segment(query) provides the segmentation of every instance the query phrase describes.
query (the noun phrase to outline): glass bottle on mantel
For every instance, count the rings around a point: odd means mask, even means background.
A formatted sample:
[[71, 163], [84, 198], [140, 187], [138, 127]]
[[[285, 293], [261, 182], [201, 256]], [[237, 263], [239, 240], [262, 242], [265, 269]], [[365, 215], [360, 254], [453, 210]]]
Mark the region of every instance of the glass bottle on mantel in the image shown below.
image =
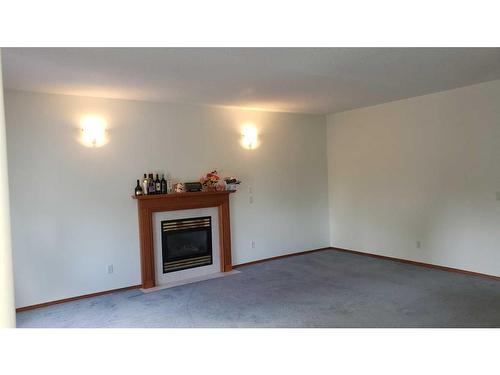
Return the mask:
[[143, 194], [143, 190], [142, 188], [139, 180], [137, 180], [137, 184], [135, 188], [135, 196], [142, 196]]
[[159, 178], [158, 174], [156, 174], [155, 185], [155, 194], [161, 194], [161, 182]]
[[146, 195], [148, 194], [149, 184], [148, 177], [147, 179], [147, 174], [144, 174], [144, 177], [142, 182], [142, 186], [143, 194]]
[[148, 193], [152, 195], [156, 194], [155, 193], [155, 185], [153, 175], [152, 173], [149, 174], [148, 189]]
[[162, 178], [160, 182], [161, 184], [161, 194], [167, 194], [167, 182], [164, 177], [164, 174], [162, 174]]

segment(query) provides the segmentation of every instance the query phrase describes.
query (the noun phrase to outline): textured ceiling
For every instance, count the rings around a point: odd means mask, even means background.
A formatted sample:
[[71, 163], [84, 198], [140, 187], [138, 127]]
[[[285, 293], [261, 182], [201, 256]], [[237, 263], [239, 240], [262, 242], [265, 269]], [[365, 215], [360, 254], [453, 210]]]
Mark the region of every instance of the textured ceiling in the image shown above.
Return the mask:
[[4, 82], [6, 88], [29, 91], [151, 101], [240, 107], [290, 112], [315, 113], [332, 113], [468, 85], [500, 78], [500, 48], [266, 48], [26, 48], [3, 48]]

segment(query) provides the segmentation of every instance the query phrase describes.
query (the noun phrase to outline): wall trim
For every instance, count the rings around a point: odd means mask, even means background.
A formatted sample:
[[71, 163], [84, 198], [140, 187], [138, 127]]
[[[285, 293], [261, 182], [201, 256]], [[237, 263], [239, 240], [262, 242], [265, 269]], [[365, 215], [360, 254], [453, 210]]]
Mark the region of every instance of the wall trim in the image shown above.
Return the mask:
[[465, 274], [471, 276], [481, 277], [500, 281], [500, 276], [493, 275], [475, 272], [461, 269], [427, 263], [382, 255], [354, 250], [335, 247], [324, 247], [326, 248], [321, 248], [294, 253], [287, 254], [258, 260], [236, 265], [233, 265], [233, 268], [237, 268], [260, 263], [304, 254], [327, 250], [331, 250], [345, 252], [358, 255], [371, 257], [395, 262], [404, 263], [427, 268], [435, 269], [443, 271]]
[[404, 263], [427, 268], [435, 269], [443, 271], [465, 274], [470, 276], [474, 276], [486, 278], [495, 280], [500, 281], [500, 276], [498, 276], [454, 268], [416, 261], [408, 260], [406, 259], [380, 255], [374, 253], [364, 252], [353, 250], [335, 247], [331, 247], [330, 249], [354, 254], [359, 255], [371, 257], [395, 262]]
[[[18, 308], [16, 308], [16, 312], [21, 312], [46, 307], [53, 305], [60, 304], [77, 300], [95, 297], [111, 293], [135, 289], [140, 289], [142, 286], [142, 284], [137, 285], [109, 290], [88, 294], [57, 300], [42, 303]], [[233, 265], [233, 268], [236, 268], [245, 266], [279, 259], [294, 256], [331, 249], [330, 247], [325, 247], [316, 249], [282, 255], [269, 258], [266, 258], [237, 265]]]
[[77, 300], [94, 297], [103, 295], [115, 292], [130, 290], [135, 289], [139, 289], [142, 285], [134, 285], [132, 286], [103, 291], [79, 296], [78, 296], [52, 301], [42, 303], [18, 308], [16, 308], [16, 312], [21, 312], [41, 308], [46, 307], [57, 304], [60, 304]]
[[[237, 265], [233, 265], [233, 268], [238, 268], [261, 263], [311, 253], [328, 250], [344, 252], [364, 256], [402, 263], [449, 272], [457, 273], [500, 281], [500, 276], [481, 273], [460, 269], [405, 259], [354, 250], [335, 247], [326, 247], [321, 248], [286, 254], [243, 263]], [[142, 284], [120, 288], [94, 293], [57, 300], [18, 308], [16, 308], [16, 312], [21, 312], [73, 301], [88, 298], [99, 296], [111, 293], [141, 288]]]
[[327, 250], [331, 250], [333, 248], [329, 247], [323, 247], [325, 248], [321, 248], [303, 251], [300, 252], [290, 253], [283, 255], [271, 257], [249, 262], [243, 263], [237, 265], [233, 265], [233, 268], [238, 268], [242, 267], [256, 264], [269, 261], [276, 260], [289, 257], [301, 255], [305, 254], [310, 253]]

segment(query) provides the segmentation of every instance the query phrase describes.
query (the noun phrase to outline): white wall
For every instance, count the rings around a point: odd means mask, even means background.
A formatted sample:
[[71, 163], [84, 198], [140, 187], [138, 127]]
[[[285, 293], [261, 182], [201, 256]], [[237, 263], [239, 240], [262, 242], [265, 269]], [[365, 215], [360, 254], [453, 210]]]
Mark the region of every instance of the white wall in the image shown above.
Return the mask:
[[[140, 284], [138, 230], [136, 202], [130, 198], [137, 178], [150, 171], [164, 171], [181, 180], [196, 180], [205, 172], [217, 167], [223, 175], [238, 175], [244, 182], [239, 192], [231, 196], [232, 243], [234, 264], [310, 249], [328, 246], [328, 226], [325, 118], [321, 116], [274, 113], [91, 98], [6, 91], [6, 107], [11, 200], [16, 301], [18, 307], [89, 293]], [[110, 143], [94, 150], [78, 144], [78, 118], [85, 113], [98, 113], [108, 118]], [[250, 151], [242, 148], [239, 143], [240, 128], [244, 121], [252, 121], [260, 128], [262, 143], [258, 149]], [[250, 205], [248, 199], [248, 186], [253, 188], [254, 204]], [[106, 274], [109, 263], [114, 265], [115, 274]], [[256, 240], [256, 249], [251, 248], [251, 240]]]
[[14, 293], [12, 265], [11, 240], [10, 212], [9, 205], [8, 172], [6, 132], [4, 110], [2, 70], [1, 55], [0, 50], [0, 328], [9, 327], [15, 327]]
[[[500, 190], [500, 80], [327, 116], [329, 190], [332, 246], [409, 259], [500, 276], [500, 197], [496, 196]], [[421, 241], [421, 248], [417, 248], [416, 241]]]

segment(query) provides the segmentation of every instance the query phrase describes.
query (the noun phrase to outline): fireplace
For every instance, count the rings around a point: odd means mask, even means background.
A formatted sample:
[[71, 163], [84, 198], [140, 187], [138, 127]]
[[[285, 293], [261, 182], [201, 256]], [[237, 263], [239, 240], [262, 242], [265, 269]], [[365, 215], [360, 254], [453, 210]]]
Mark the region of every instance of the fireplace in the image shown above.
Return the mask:
[[161, 238], [162, 248], [163, 274], [203, 266], [211, 265], [213, 261], [212, 254], [212, 237], [211, 216], [161, 221], [162, 234]]
[[[141, 261], [141, 284], [143, 289], [154, 288], [157, 284], [156, 276], [174, 276], [180, 273], [169, 273], [163, 274], [162, 249], [162, 240], [161, 219], [157, 230], [158, 255], [155, 261], [154, 237], [155, 233], [153, 215], [163, 212], [180, 210], [201, 209], [213, 207], [217, 209], [218, 226], [213, 228], [214, 240], [218, 245], [217, 253], [214, 257], [212, 266], [216, 266], [221, 272], [228, 272], [232, 270], [231, 253], [231, 238], [230, 227], [229, 196], [235, 191], [209, 191], [205, 192], [198, 192], [154, 195], [132, 196], [137, 202], [139, 222], [140, 255]], [[203, 271], [206, 268], [198, 268]], [[159, 266], [157, 271], [155, 265]]]

